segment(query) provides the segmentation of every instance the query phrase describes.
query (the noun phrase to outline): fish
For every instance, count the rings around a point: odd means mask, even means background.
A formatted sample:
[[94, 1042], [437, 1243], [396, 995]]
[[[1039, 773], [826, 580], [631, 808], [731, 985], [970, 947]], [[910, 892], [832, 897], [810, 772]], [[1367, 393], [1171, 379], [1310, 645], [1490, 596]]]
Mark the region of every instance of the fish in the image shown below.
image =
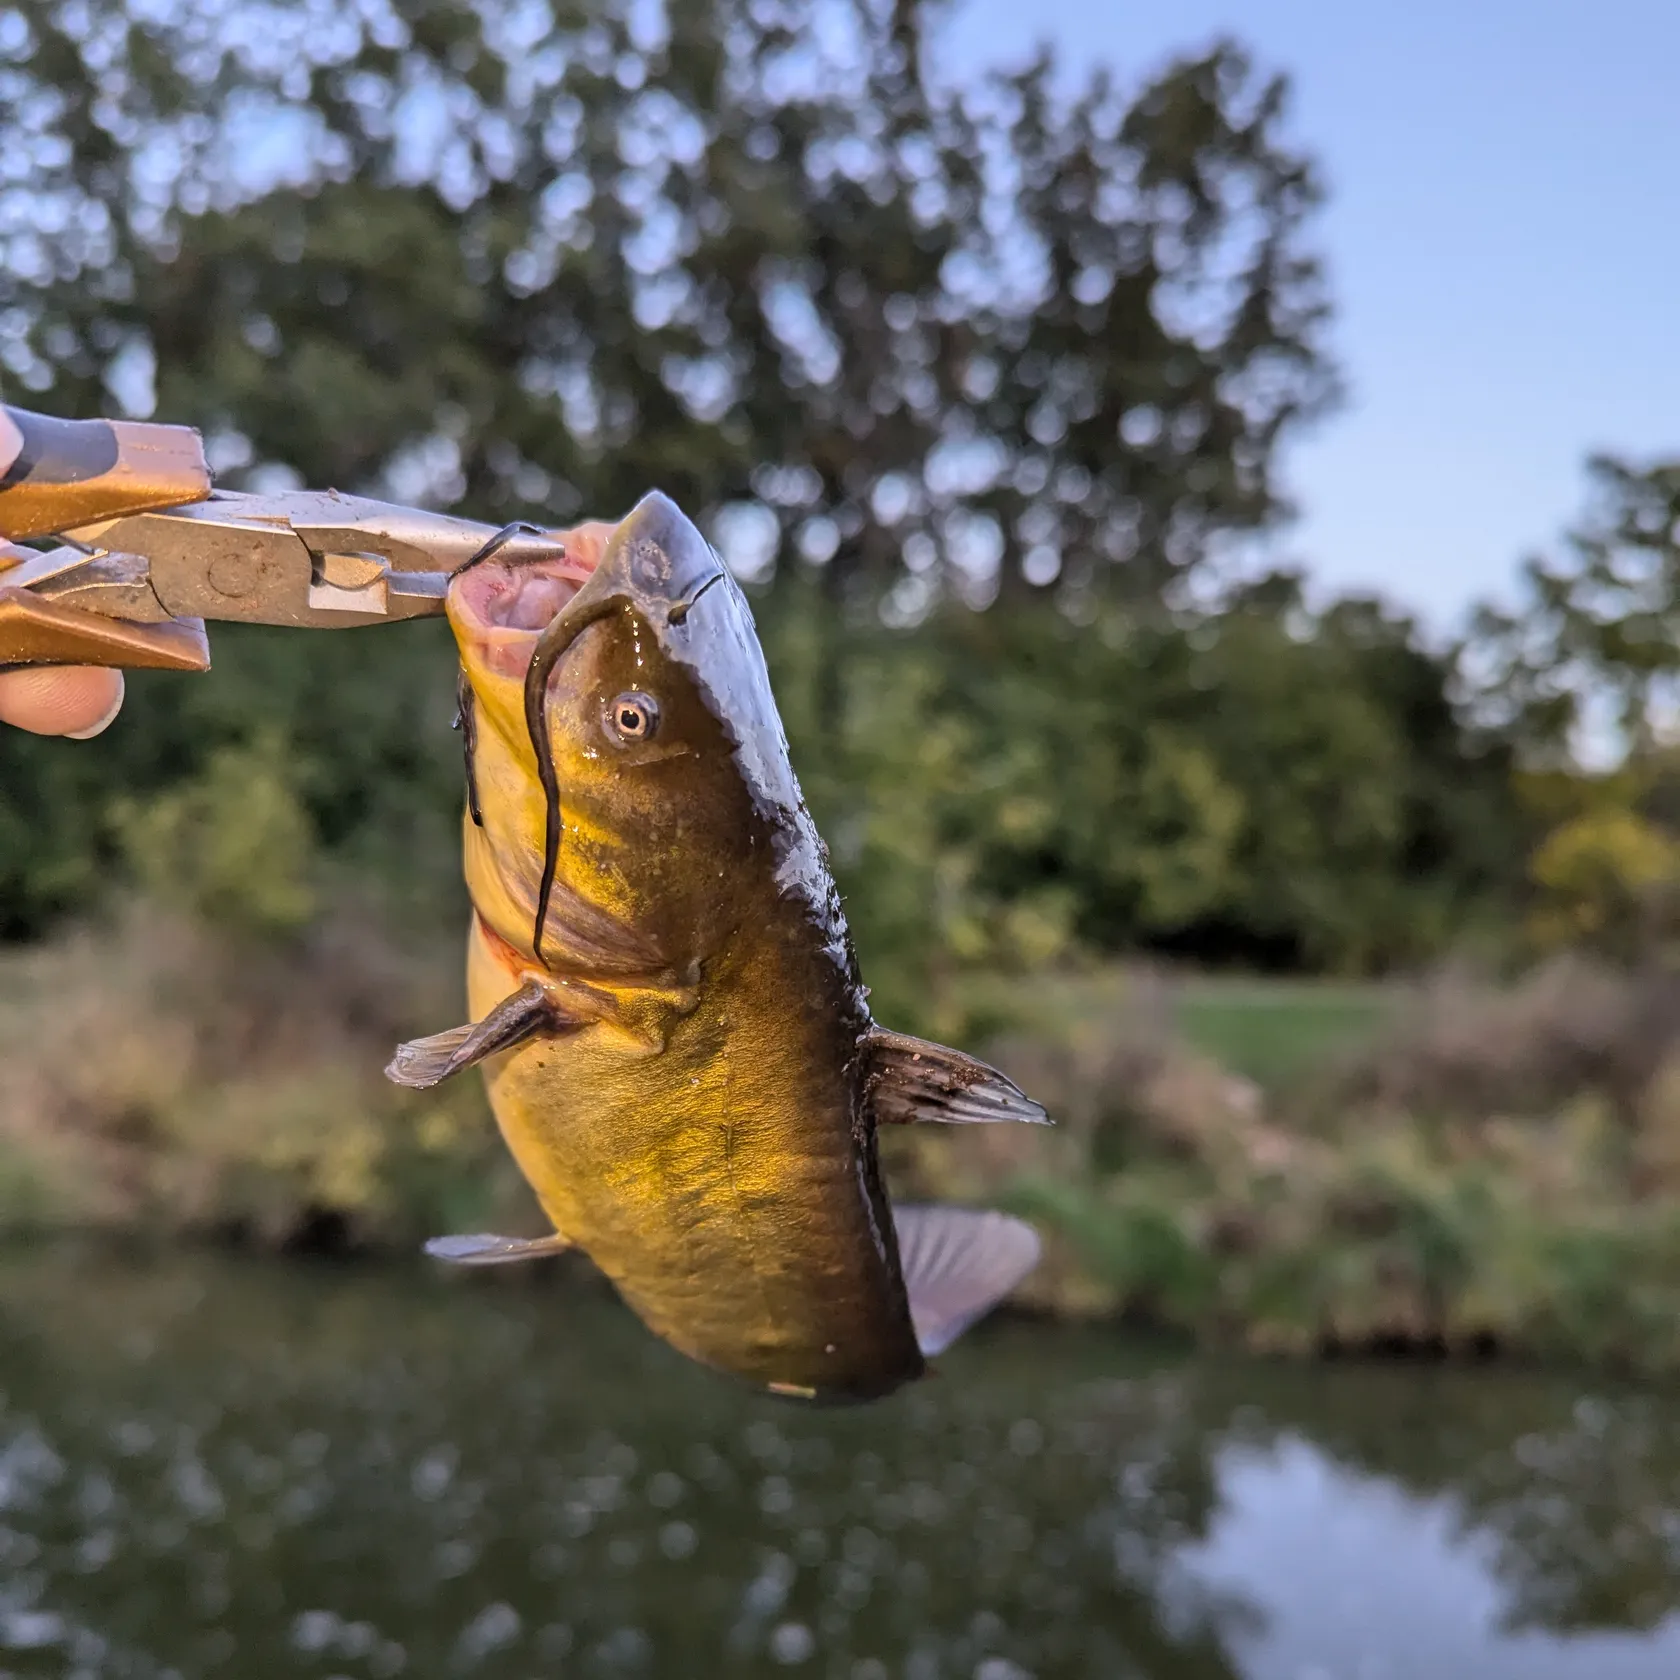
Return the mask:
[[501, 1136], [553, 1229], [540, 1238], [453, 1234], [427, 1244], [436, 1259], [487, 1266], [582, 1250], [651, 1331], [690, 1358], [778, 1396], [828, 1403], [873, 1401], [925, 1375], [931, 1361], [1033, 1271], [1041, 1246], [1033, 1227], [998, 1210], [889, 1203], [878, 1156], [879, 1127], [915, 1123], [1048, 1122], [1047, 1112], [1002, 1073], [966, 1054], [875, 1023], [827, 853], [799, 787], [748, 600], [718, 554], [670, 498], [652, 491], [618, 524], [596, 523], [568, 534], [563, 561], [474, 563], [451, 580], [445, 605], [460, 657], [459, 702], [467, 772], [463, 865], [472, 905], [467, 957], [469, 1023], [398, 1046], [387, 1076], [418, 1090], [479, 1066]]

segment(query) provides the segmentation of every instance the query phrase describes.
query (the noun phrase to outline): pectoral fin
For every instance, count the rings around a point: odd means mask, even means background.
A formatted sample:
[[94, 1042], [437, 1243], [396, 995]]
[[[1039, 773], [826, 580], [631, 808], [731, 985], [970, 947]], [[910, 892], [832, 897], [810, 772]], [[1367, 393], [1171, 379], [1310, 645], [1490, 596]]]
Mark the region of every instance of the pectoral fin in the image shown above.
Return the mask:
[[1041, 1243], [1033, 1228], [1003, 1213], [937, 1206], [910, 1206], [894, 1209], [901, 1266], [917, 1341], [925, 1357], [933, 1358], [1014, 1289], [1038, 1265]]
[[492, 1009], [480, 1022], [464, 1025], [399, 1045], [385, 1073], [394, 1083], [416, 1089], [428, 1089], [493, 1054], [512, 1047], [539, 1033], [571, 1030], [585, 1023], [585, 1018], [567, 1009], [552, 988], [531, 980]]
[[425, 1251], [433, 1258], [461, 1265], [480, 1266], [504, 1264], [545, 1257], [565, 1252], [573, 1246], [559, 1234], [537, 1239], [521, 1239], [488, 1234], [463, 1234], [432, 1239], [425, 1244]]
[[1012, 1121], [1050, 1124], [1045, 1109], [1028, 1097], [1005, 1075], [958, 1050], [877, 1027], [870, 1030], [865, 1046], [867, 1074], [875, 1117], [879, 1124], [922, 1122], [965, 1123]]

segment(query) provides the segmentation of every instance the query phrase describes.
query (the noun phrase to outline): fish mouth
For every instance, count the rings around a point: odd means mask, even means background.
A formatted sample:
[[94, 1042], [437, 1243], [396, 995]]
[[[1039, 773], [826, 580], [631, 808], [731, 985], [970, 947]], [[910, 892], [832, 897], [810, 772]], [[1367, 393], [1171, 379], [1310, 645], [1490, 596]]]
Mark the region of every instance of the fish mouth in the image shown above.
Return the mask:
[[[688, 614], [704, 594], [728, 575], [715, 550], [669, 497], [654, 490], [617, 524], [597, 522], [557, 535], [563, 550], [551, 559], [518, 563], [496, 560], [493, 551], [460, 571], [449, 584], [448, 612], [459, 642], [488, 673], [521, 682], [528, 735], [544, 797], [545, 823], [543, 864], [531, 946], [539, 962], [544, 960], [544, 935], [556, 879], [561, 828], [559, 777], [547, 731], [547, 690], [556, 665], [580, 634], [592, 624], [626, 609], [638, 614], [661, 641], [686, 639]], [[475, 821], [482, 821], [472, 778], [471, 737], [468, 733], [469, 801]], [[462, 698], [461, 726], [471, 730], [470, 699]]]
[[459, 633], [491, 673], [518, 680], [526, 675], [539, 639], [553, 626], [583, 588], [594, 580], [591, 597], [636, 609], [656, 635], [681, 624], [700, 597], [727, 574], [718, 556], [695, 526], [666, 495], [652, 491], [621, 522], [592, 522], [558, 535], [565, 552], [557, 558], [529, 563], [487, 559], [462, 572], [449, 586], [449, 610]]
[[518, 680], [524, 676], [541, 632], [551, 624], [594, 573], [616, 527], [606, 523], [594, 523], [563, 534], [564, 556], [549, 560], [520, 563], [487, 559], [455, 578], [449, 589], [449, 609], [460, 636], [469, 642], [487, 669], [498, 675]]

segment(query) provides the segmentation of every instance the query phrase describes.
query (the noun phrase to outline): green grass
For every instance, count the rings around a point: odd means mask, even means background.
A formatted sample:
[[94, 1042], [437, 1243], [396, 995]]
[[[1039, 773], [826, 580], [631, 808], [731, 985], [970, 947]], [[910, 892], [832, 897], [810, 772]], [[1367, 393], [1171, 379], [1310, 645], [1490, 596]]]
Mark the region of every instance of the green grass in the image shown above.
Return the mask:
[[[1377, 984], [1234, 977], [1179, 973], [1164, 981], [1172, 1029], [1191, 1047], [1272, 1092], [1367, 1043], [1387, 1022], [1395, 1000], [1394, 990]], [[1124, 1016], [1141, 1002], [1149, 984], [1135, 971], [1119, 965], [1083, 974], [1037, 977], [1027, 983], [999, 978], [972, 979], [963, 990], [962, 1001], [985, 1027], [975, 1037], [1010, 1031], [1054, 1037], [1067, 1029]]]
[[1382, 986], [1370, 985], [1196, 977], [1180, 982], [1174, 1009], [1177, 1028], [1190, 1045], [1235, 1071], [1274, 1091], [1319, 1066], [1361, 1047], [1384, 1025], [1392, 1008], [1392, 994]]

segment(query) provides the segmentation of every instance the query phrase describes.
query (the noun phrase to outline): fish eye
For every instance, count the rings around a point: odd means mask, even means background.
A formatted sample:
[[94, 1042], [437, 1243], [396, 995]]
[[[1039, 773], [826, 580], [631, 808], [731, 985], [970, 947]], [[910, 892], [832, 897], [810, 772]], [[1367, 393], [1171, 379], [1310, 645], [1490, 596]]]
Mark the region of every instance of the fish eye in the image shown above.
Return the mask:
[[631, 691], [619, 695], [612, 700], [607, 709], [607, 719], [610, 730], [620, 741], [627, 744], [644, 742], [652, 738], [657, 731], [659, 719], [659, 706], [651, 696], [641, 692]]

